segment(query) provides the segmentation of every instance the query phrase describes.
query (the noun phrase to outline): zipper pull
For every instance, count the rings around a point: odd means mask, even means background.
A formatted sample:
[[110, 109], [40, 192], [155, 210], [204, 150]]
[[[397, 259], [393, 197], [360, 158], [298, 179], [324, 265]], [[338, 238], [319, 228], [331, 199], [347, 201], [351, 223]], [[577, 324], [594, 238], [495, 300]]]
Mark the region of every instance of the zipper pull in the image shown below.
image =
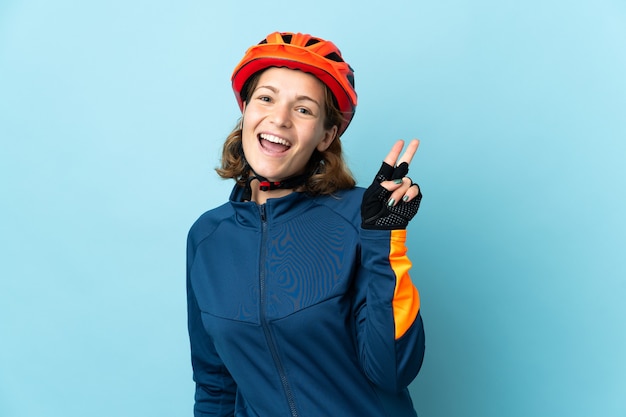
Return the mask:
[[266, 215], [265, 204], [263, 204], [259, 206], [259, 210], [262, 223], [266, 221]]

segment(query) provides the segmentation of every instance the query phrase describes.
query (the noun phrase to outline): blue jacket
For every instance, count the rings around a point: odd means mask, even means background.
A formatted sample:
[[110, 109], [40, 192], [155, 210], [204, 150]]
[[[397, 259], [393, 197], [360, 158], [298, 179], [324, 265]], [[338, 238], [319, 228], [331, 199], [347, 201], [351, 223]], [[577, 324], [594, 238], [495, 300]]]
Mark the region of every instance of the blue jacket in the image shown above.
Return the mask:
[[188, 236], [187, 263], [188, 320], [194, 381], [196, 385], [194, 416], [281, 417], [411, 417], [416, 416], [407, 387], [420, 370], [424, 351], [424, 332], [419, 310], [419, 296], [407, 273], [411, 265], [406, 255], [405, 232], [361, 229], [360, 206], [363, 188], [342, 191], [333, 196], [312, 197], [296, 192], [280, 199], [270, 199], [263, 205], [240, 201], [242, 189], [236, 186], [229, 202], [202, 215], [193, 225]]

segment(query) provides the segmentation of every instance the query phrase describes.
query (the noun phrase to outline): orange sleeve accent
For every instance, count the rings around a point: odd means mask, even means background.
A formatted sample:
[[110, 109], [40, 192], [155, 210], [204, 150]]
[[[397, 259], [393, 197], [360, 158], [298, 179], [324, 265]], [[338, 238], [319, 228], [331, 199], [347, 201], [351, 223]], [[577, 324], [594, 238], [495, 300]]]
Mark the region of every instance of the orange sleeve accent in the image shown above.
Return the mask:
[[397, 339], [404, 335], [413, 323], [418, 314], [420, 307], [420, 300], [418, 291], [412, 282], [408, 272], [412, 265], [410, 261], [406, 255], [407, 249], [405, 245], [406, 237], [406, 230], [394, 230], [391, 232], [389, 260], [391, 267], [395, 274], [396, 278], [396, 282], [393, 300], [392, 302], [395, 326], [395, 338]]

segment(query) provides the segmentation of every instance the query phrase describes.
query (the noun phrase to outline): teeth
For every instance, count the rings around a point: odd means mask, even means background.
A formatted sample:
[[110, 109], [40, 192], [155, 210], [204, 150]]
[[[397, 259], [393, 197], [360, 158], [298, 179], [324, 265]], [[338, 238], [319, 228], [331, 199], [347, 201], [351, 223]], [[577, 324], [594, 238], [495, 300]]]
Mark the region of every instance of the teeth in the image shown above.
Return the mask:
[[261, 134], [260, 137], [261, 139], [266, 140], [270, 142], [280, 144], [286, 146], [291, 146], [290, 143], [283, 139], [279, 137], [273, 135], [267, 134]]

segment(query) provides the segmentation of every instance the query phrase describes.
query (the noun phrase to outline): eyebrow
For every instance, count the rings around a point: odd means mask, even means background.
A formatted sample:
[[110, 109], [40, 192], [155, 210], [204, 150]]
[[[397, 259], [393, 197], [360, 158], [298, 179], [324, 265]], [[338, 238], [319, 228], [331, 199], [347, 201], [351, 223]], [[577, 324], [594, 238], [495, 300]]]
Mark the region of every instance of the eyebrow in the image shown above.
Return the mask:
[[[320, 103], [316, 100], [306, 95], [299, 95], [295, 97], [297, 101], [305, 100], [306, 101], [310, 101], [314, 103], [319, 107], [321, 107]], [[278, 89], [272, 86], [268, 85], [260, 85], [256, 87], [255, 91], [261, 88], [265, 88], [277, 94], [278, 93]]]

